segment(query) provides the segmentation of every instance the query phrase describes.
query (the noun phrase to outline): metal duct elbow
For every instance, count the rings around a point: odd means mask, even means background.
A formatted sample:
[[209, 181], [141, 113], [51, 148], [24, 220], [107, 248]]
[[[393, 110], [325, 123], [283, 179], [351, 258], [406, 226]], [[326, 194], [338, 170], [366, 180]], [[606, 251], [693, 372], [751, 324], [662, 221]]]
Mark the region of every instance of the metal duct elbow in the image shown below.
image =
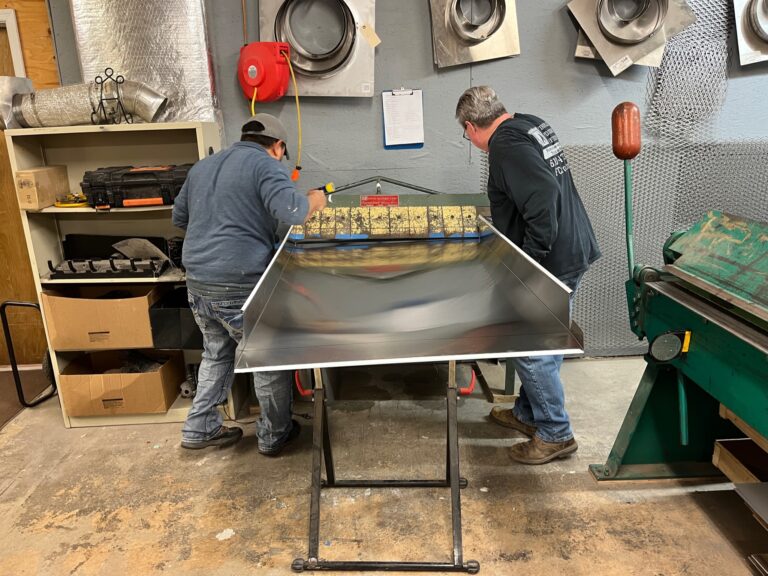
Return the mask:
[[[98, 123], [98, 112], [100, 97], [106, 99], [107, 114], [113, 111], [117, 96], [117, 89], [115, 83], [105, 83], [101, 95], [101, 86], [92, 81], [91, 83], [74, 85], [40, 91], [30, 94], [14, 94], [12, 102], [13, 119], [22, 127], [41, 127], [78, 125]], [[126, 80], [120, 86], [120, 96], [125, 112], [138, 116], [146, 122], [153, 122], [167, 105], [167, 98], [143, 83]]]
[[137, 115], [146, 122], [154, 122], [158, 116], [162, 113], [168, 102], [168, 98], [148, 86], [144, 82], [139, 82], [126, 80], [123, 84], [121, 89], [123, 104], [127, 112]]

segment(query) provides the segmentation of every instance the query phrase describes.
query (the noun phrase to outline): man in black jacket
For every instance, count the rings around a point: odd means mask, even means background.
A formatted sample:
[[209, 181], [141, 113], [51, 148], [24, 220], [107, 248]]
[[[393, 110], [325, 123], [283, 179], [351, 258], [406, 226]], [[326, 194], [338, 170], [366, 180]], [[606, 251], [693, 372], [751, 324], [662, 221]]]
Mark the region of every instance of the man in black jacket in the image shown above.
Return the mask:
[[[554, 130], [543, 119], [527, 114], [509, 114], [491, 87], [481, 86], [466, 90], [457, 103], [456, 117], [464, 131], [464, 135], [473, 145], [489, 154], [488, 192], [493, 223], [506, 236], [571, 290], [571, 299], [588, 267], [601, 256], [591, 224], [573, 181], [567, 160]], [[571, 428], [559, 373], [563, 359], [561, 355], [510, 359], [522, 381], [520, 394], [513, 409], [493, 408], [490, 418], [497, 423], [517, 430], [532, 438], [528, 441], [516, 444], [510, 449], [512, 458], [524, 464], [540, 464], [574, 453], [578, 447]]]

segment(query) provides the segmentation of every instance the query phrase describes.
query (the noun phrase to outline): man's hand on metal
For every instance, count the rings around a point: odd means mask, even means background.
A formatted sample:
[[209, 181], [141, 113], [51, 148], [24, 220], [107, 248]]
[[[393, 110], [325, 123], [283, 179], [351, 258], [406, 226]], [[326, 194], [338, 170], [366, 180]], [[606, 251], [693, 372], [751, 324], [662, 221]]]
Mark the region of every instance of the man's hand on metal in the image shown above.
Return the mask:
[[325, 192], [319, 189], [313, 189], [308, 192], [307, 196], [309, 203], [309, 208], [305, 222], [309, 220], [315, 212], [319, 211], [325, 208], [327, 204], [327, 200]]

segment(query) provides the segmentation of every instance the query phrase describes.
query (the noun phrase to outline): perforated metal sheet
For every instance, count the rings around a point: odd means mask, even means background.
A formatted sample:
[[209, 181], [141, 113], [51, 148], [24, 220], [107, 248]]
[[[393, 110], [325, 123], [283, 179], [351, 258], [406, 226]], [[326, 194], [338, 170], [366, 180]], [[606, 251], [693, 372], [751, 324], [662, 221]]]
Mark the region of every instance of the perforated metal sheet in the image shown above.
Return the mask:
[[[689, 227], [709, 210], [714, 209], [768, 222], [768, 163], [768, 141], [716, 141], [714, 126], [726, 95], [728, 59], [727, 38], [733, 24], [728, 3], [721, 0], [688, 0], [697, 17], [696, 24], [669, 40], [661, 66], [649, 72], [642, 152], [634, 162], [635, 253], [638, 264], [662, 266], [662, 245], [673, 231]], [[574, 179], [592, 221], [603, 255], [585, 277], [575, 297], [574, 319], [584, 329], [586, 354], [595, 356], [644, 353], [648, 343], [638, 341], [629, 328], [624, 282], [627, 278], [623, 206], [623, 164], [613, 156], [609, 141], [604, 145], [564, 146]], [[487, 159], [483, 155], [482, 182], [487, 183]]]
[[720, 111], [727, 91], [728, 37], [732, 23], [729, 3], [722, 0], [689, 0], [689, 4], [696, 16], [696, 22], [667, 42], [661, 67], [650, 71], [648, 78], [648, 110], [644, 123], [644, 128], [647, 134], [675, 142], [688, 139], [705, 137], [711, 126], [709, 122]]
[[[662, 245], [673, 231], [688, 228], [711, 208], [768, 222], [768, 167], [765, 162], [768, 152], [768, 141], [745, 142], [711, 142], [670, 145], [651, 143], [644, 145], [642, 153], [633, 163], [634, 173], [635, 242], [636, 260], [639, 264], [662, 266]], [[643, 353], [647, 343], [638, 341], [629, 329], [624, 282], [627, 277], [623, 214], [623, 164], [613, 156], [609, 145], [565, 147], [577, 187], [589, 213], [604, 256], [593, 266], [576, 295], [573, 319], [585, 330], [585, 350], [588, 355], [617, 355]]]

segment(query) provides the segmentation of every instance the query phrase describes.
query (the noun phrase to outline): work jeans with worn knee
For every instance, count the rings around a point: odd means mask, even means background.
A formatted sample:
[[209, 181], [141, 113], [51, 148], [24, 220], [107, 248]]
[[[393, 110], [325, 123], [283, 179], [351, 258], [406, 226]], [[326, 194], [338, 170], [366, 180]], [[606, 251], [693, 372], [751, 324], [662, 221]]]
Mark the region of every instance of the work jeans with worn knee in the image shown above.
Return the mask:
[[[235, 350], [242, 337], [243, 325], [243, 314], [241, 308], [250, 294], [246, 292], [220, 292], [188, 288], [190, 306], [204, 339], [204, 349], [198, 375], [197, 391], [182, 430], [183, 440], [187, 442], [200, 442], [208, 440], [214, 436], [222, 425], [223, 418], [217, 406], [225, 403], [234, 379]], [[253, 374], [254, 391], [261, 408], [261, 415], [256, 424], [259, 446], [263, 449], [271, 449], [285, 441], [291, 429], [292, 389], [290, 372], [259, 372]]]
[[[569, 417], [565, 408], [565, 396], [560, 374], [560, 369], [563, 362], [563, 355], [513, 358], [508, 360], [514, 367], [521, 381], [521, 389], [513, 410], [515, 417], [522, 422], [537, 427], [536, 436], [547, 442], [564, 442], [573, 438]], [[570, 306], [584, 272], [560, 278], [562, 282], [572, 290], [570, 297]]]

